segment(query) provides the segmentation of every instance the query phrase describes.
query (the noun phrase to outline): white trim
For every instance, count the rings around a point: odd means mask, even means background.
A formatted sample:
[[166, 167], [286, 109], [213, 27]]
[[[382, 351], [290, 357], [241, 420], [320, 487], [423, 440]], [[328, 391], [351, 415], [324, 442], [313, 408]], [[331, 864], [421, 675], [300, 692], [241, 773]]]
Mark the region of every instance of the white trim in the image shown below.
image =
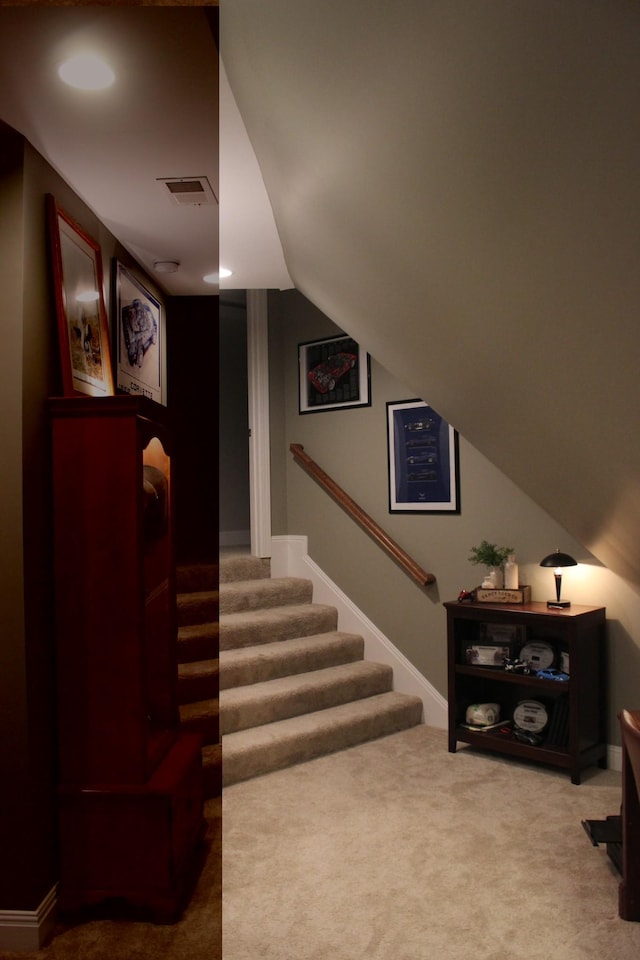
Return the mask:
[[307, 554], [307, 538], [303, 536], [272, 537], [272, 553], [271, 568], [272, 576], [300, 576], [312, 580], [314, 602], [335, 606], [338, 611], [339, 629], [363, 636], [365, 643], [365, 659], [389, 665], [393, 668], [395, 691], [419, 696], [423, 702], [425, 724], [440, 728], [447, 728], [447, 701], [376, 626], [364, 615], [340, 589], [315, 563]]
[[608, 769], [620, 772], [622, 771], [622, 746], [608, 745], [607, 750], [607, 763]]
[[248, 374], [249, 444], [250, 524], [252, 554], [259, 557], [269, 557], [271, 544], [270, 443], [269, 418], [268, 324], [266, 290], [247, 290], [247, 352]]
[[55, 885], [34, 911], [12, 910], [0, 910], [0, 950], [6, 951], [25, 952], [39, 951], [50, 939], [54, 927], [57, 898], [57, 889]]

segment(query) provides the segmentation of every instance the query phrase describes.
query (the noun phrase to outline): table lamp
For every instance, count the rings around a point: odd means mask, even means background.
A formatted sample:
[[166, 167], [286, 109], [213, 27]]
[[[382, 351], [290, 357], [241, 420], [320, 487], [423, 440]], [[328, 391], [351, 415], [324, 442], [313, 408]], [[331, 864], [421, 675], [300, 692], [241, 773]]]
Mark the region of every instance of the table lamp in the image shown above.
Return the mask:
[[547, 607], [557, 609], [567, 608], [571, 605], [570, 601], [565, 600], [561, 600], [562, 568], [577, 565], [577, 561], [569, 555], [558, 550], [556, 552], [548, 555], [540, 562], [540, 566], [555, 568], [554, 573], [556, 588], [556, 601], [547, 601]]

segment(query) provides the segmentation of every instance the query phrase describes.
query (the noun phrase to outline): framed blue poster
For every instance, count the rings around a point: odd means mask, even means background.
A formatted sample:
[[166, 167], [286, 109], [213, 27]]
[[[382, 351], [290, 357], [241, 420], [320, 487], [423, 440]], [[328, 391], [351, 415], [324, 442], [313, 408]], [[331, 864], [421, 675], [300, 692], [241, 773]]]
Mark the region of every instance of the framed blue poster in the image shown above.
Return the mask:
[[387, 425], [389, 481], [389, 512], [394, 513], [421, 512], [456, 514], [460, 512], [458, 433], [431, 407], [420, 399], [387, 403]]

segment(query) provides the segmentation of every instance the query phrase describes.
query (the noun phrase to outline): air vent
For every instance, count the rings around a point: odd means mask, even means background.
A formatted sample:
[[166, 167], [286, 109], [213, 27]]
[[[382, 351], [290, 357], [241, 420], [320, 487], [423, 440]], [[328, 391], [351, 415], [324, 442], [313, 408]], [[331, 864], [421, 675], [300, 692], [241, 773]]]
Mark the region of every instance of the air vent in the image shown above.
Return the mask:
[[216, 203], [217, 199], [206, 176], [205, 177], [159, 178], [157, 182], [161, 185], [173, 202], [181, 206], [186, 205], [202, 205]]

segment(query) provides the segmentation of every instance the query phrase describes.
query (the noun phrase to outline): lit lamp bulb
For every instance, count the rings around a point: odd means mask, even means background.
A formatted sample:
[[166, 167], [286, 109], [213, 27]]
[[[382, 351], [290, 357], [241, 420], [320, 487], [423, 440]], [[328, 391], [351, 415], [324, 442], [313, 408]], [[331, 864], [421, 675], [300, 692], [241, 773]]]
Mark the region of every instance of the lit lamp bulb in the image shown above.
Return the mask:
[[549, 555], [540, 562], [540, 566], [554, 568], [554, 574], [556, 590], [556, 597], [555, 601], [550, 600], [546, 603], [548, 608], [562, 609], [570, 607], [570, 601], [565, 600], [561, 600], [562, 571], [565, 567], [577, 565], [577, 561], [569, 555], [558, 551]]

